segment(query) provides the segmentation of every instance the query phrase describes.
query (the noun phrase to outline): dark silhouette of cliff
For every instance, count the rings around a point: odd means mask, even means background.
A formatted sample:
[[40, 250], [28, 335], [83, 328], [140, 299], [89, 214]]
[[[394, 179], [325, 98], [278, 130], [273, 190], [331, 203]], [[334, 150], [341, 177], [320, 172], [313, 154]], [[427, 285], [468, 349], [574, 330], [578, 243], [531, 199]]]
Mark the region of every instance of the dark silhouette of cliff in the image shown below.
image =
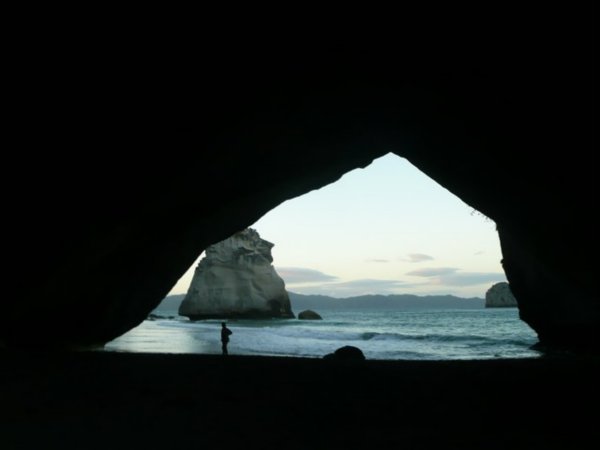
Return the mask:
[[320, 187], [392, 150], [497, 224], [506, 276], [519, 303], [520, 315], [536, 331], [543, 344], [573, 348], [596, 346], [600, 313], [594, 270], [597, 245], [595, 219], [597, 166], [593, 147], [593, 14], [577, 7], [539, 8], [522, 5], [517, 10], [486, 7], [428, 12], [425, 29], [406, 11], [402, 23], [376, 26], [373, 32], [340, 29], [328, 35], [315, 30], [308, 36], [285, 26], [273, 34], [243, 27], [214, 41], [212, 28], [201, 27], [206, 36], [196, 58], [181, 46], [138, 46], [132, 59], [124, 41], [72, 39], [50, 46], [51, 33], [30, 50], [36, 54], [10, 66], [23, 69], [13, 88], [22, 94], [11, 113], [10, 178], [3, 179], [6, 276], [10, 281], [9, 304], [0, 320], [0, 339], [6, 346], [63, 347], [101, 344], [134, 327], [161, 301], [202, 250], [251, 224], [281, 202]]
[[[212, 441], [240, 449], [260, 435], [259, 448], [307, 448], [319, 435], [324, 447], [471, 448], [578, 448], [597, 441], [598, 359], [574, 357], [572, 351], [597, 351], [600, 310], [597, 288], [597, 160], [594, 142], [594, 12], [591, 5], [451, 5], [419, 11], [381, 12], [372, 23], [362, 5], [357, 20], [323, 17], [324, 27], [302, 20], [268, 14], [272, 27], [244, 14], [204, 15], [192, 26], [176, 22], [178, 34], [164, 29], [162, 16], [146, 33], [128, 23], [126, 36], [104, 23], [97, 31], [87, 16], [75, 28], [47, 19], [24, 28], [5, 56], [3, 219], [4, 301], [0, 323], [2, 411], [0, 430], [3, 448], [47, 448], [168, 447], [175, 439], [181, 448]], [[563, 348], [560, 354], [529, 361], [401, 364], [363, 362], [362, 368], [341, 364], [326, 369], [318, 363], [283, 359], [232, 358], [216, 362], [209, 358], [38, 352], [41, 346], [63, 350], [104, 343], [138, 325], [161, 300], [205, 248], [248, 226], [282, 202], [332, 182], [392, 150], [497, 224], [506, 278], [519, 304], [520, 314], [548, 348]]]
[[320, 295], [304, 295], [291, 292], [289, 294], [292, 306], [295, 310], [310, 309], [357, 310], [369, 310], [376, 309], [389, 310], [422, 309], [463, 309], [484, 308], [484, 300], [480, 298], [463, 298], [450, 295], [441, 295], [421, 296], [404, 294], [402, 295], [368, 295], [344, 298], [336, 298]]

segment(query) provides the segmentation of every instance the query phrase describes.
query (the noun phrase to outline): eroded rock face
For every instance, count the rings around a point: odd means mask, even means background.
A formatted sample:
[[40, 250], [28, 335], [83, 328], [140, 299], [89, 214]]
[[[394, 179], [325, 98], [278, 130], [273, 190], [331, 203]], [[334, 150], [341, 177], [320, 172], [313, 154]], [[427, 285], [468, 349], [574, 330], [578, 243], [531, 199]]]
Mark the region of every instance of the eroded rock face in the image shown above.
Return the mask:
[[194, 319], [244, 317], [294, 317], [284, 282], [276, 272], [272, 264], [271, 248], [275, 245], [259, 237], [258, 232], [252, 229], [246, 229], [230, 237], [207, 248], [206, 254], [197, 267], [187, 294], [179, 308], [179, 314]]
[[485, 307], [517, 307], [518, 305], [516, 300], [510, 289], [509, 283], [505, 282], [500, 282], [495, 284], [487, 290], [485, 297]]

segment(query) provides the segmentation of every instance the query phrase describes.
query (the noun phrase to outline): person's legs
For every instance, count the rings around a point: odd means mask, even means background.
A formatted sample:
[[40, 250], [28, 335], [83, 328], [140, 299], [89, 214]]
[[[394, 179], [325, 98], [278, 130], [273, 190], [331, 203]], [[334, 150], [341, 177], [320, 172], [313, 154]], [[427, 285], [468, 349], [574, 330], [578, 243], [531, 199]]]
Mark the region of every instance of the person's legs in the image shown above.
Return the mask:
[[227, 343], [225, 342], [223, 342], [222, 345], [222, 354], [224, 355], [228, 355], [227, 347]]

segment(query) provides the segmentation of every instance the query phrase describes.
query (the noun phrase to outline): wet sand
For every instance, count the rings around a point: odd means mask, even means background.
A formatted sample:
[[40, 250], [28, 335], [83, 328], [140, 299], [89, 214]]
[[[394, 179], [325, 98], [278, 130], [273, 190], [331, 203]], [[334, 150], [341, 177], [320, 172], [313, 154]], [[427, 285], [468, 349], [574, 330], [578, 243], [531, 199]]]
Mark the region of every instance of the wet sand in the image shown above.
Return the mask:
[[238, 448], [316, 449], [321, 448], [439, 448], [489, 448], [493, 449], [534, 448], [591, 448], [599, 441], [599, 358], [559, 357], [522, 360], [454, 361], [386, 361], [340, 362], [315, 359], [235, 356], [128, 354], [97, 352], [28, 355], [3, 351], [0, 381], [0, 447], [6, 450], [16, 448], [59, 449]]

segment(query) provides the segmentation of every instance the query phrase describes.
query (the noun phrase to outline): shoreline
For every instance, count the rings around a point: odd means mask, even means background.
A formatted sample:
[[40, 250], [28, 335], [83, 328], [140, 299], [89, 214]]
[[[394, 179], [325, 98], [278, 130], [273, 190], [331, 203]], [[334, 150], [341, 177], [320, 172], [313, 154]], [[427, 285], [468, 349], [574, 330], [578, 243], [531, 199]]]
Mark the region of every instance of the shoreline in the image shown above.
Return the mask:
[[598, 357], [547, 357], [526, 359], [420, 361], [402, 360], [333, 361], [315, 358], [94, 352], [60, 353], [20, 353], [0, 351], [4, 369], [0, 374], [3, 448], [187, 448], [208, 445], [240, 449], [252, 445], [261, 448], [344, 448], [348, 446], [429, 448], [539, 448], [558, 445], [570, 449], [597, 440], [600, 362]]
[[[539, 356], [539, 352], [531, 347], [537, 342], [534, 332], [518, 319], [515, 311], [487, 311], [482, 310], [451, 310], [407, 312], [393, 312], [371, 311], [367, 313], [349, 312], [322, 312], [323, 320], [314, 321], [288, 320], [245, 320], [227, 322], [234, 333], [230, 347], [231, 354], [314, 357], [319, 358], [345, 345], [350, 345], [360, 348], [368, 359], [418, 360], [423, 359], [523, 358]], [[222, 353], [219, 339], [220, 321], [159, 320], [143, 321], [138, 327], [105, 345], [107, 349], [132, 351], [216, 354]], [[397, 321], [403, 324], [396, 328]]]

